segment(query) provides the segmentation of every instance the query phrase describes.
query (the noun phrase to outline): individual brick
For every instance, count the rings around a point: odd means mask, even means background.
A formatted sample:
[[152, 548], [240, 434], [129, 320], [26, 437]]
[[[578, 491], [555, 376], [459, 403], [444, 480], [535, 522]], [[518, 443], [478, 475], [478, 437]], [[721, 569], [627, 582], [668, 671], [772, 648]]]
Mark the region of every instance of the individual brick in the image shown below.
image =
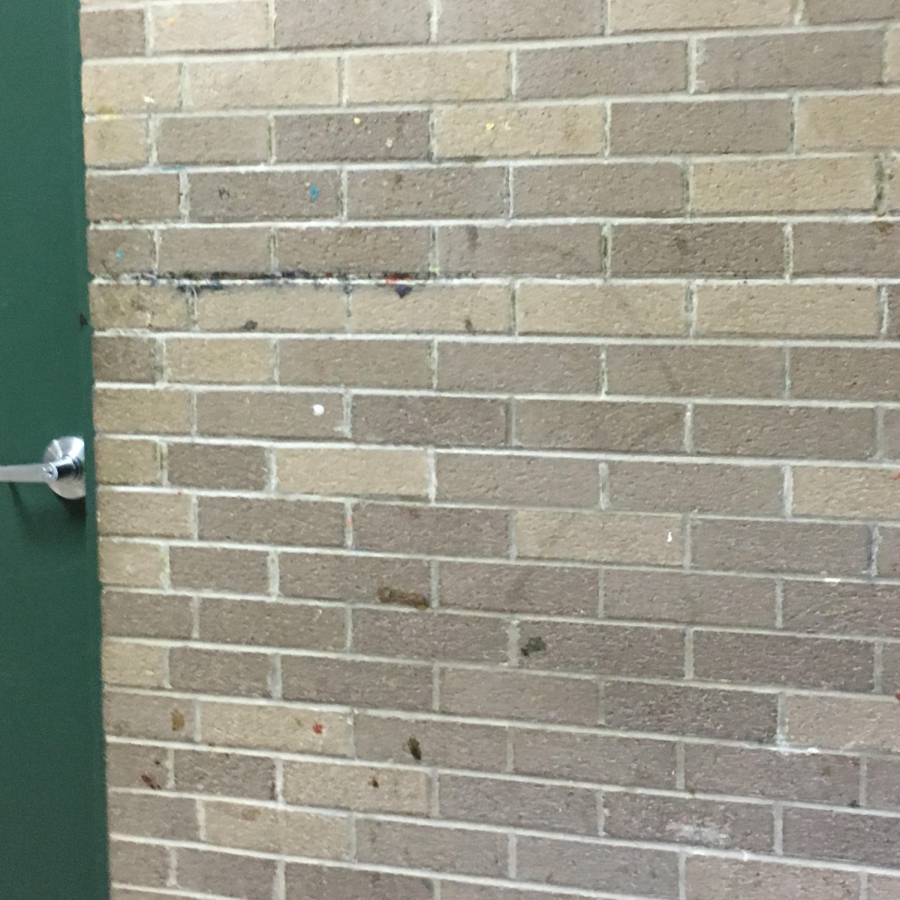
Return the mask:
[[624, 562], [648, 565], [673, 566], [681, 564], [683, 554], [681, 521], [678, 517], [533, 511], [518, 511], [515, 516], [515, 531], [517, 554], [525, 558], [562, 559], [603, 562]]
[[95, 329], [99, 331], [122, 328], [146, 329], [152, 331], [180, 330], [189, 328], [189, 316], [186, 295], [175, 288], [161, 285], [139, 284], [103, 284], [93, 283], [90, 287], [91, 318]]
[[[792, 631], [828, 634], [861, 635], [900, 638], [900, 590], [897, 586], [884, 584], [838, 584], [787, 580], [784, 584], [783, 611], [784, 627]], [[883, 534], [879, 551], [879, 562], [885, 550]]]
[[786, 25], [791, 22], [792, 9], [790, 0], [763, 0], [750, 4], [735, 2], [722, 3], [715, 0], [680, 0], [674, 2], [662, 0], [610, 0], [610, 15], [611, 31], [674, 30]]
[[136, 118], [122, 119], [117, 117], [109, 119], [95, 119], [86, 122], [84, 127], [85, 159], [87, 165], [91, 167], [131, 167], [145, 163], [149, 157], [148, 132], [148, 120], [144, 118]]
[[354, 726], [354, 740], [357, 756], [361, 759], [410, 764], [420, 761], [423, 765], [484, 771], [505, 771], [507, 763], [507, 742], [506, 729], [494, 726], [450, 722], [437, 719], [409, 719], [362, 713], [356, 715]]
[[199, 536], [201, 540], [260, 544], [318, 546], [343, 546], [344, 519], [344, 506], [339, 503], [293, 501], [293, 500], [214, 497], [201, 497], [199, 504]]
[[170, 4], [154, 6], [152, 44], [155, 53], [265, 49], [268, 45], [268, 9], [266, 3], [259, 0], [242, 0], [235, 2], [192, 4]]
[[868, 529], [862, 526], [803, 523], [707, 520], [696, 523], [692, 530], [692, 564], [699, 568], [769, 572], [787, 572], [855, 575], [864, 574], [868, 565]]
[[897, 124], [900, 107], [900, 96], [893, 94], [851, 94], [843, 96], [812, 96], [800, 98], [798, 107], [796, 143], [799, 151], [824, 150], [874, 150], [896, 146], [900, 135], [900, 128]]
[[505, 215], [506, 173], [502, 167], [453, 167], [440, 168], [397, 170], [362, 170], [348, 172], [347, 207], [349, 219], [448, 218], [497, 218]]
[[685, 297], [683, 287], [675, 285], [636, 285], [525, 283], [518, 286], [515, 294], [519, 334], [562, 334], [623, 336], [680, 335], [684, 333]]
[[275, 117], [275, 143], [277, 159], [281, 162], [368, 161], [377, 160], [426, 160], [429, 155], [429, 121], [427, 112], [376, 112], [372, 113], [326, 113]]
[[207, 800], [202, 804], [205, 817], [206, 840], [218, 846], [245, 849], [270, 853], [338, 860], [346, 858], [349, 845], [349, 824], [345, 816], [319, 815], [295, 810], [253, 806]]
[[886, 81], [890, 83], [900, 80], [900, 30], [895, 25], [888, 30], [887, 39], [885, 57]]
[[844, 813], [818, 809], [789, 808], [784, 811], [784, 850], [786, 854], [814, 859], [839, 860], [885, 867], [894, 866], [896, 861], [895, 849], [900, 836], [900, 819], [857, 813]]
[[145, 694], [136, 694], [120, 691], [107, 691], [104, 701], [104, 723], [107, 734], [112, 736], [165, 741], [191, 740], [194, 727], [193, 704], [189, 701]]
[[879, 531], [879, 545], [877, 549], [877, 567], [879, 575], [896, 576], [900, 569], [900, 529], [881, 527]]
[[677, 454], [683, 452], [684, 407], [676, 403], [632, 403], [601, 401], [531, 400], [517, 400], [515, 404], [515, 444], [526, 448], [621, 452], [652, 452]]
[[275, 878], [276, 863], [272, 860], [247, 857], [231, 854], [179, 848], [177, 852], [177, 879], [179, 887], [202, 892], [215, 892], [224, 895], [238, 895], [250, 900], [266, 900], [270, 897]]
[[472, 875], [503, 877], [507, 870], [507, 840], [505, 834], [480, 830], [444, 827], [424, 823], [420, 824], [364, 819], [358, 819], [356, 825], [357, 857], [361, 862]]
[[431, 807], [431, 785], [428, 773], [378, 766], [350, 765], [305, 761], [289, 761], [284, 765], [284, 793], [286, 801], [295, 805], [348, 809], [357, 812], [381, 812], [414, 815], [428, 815]]
[[466, 277], [481, 275], [527, 274], [541, 276], [564, 275], [587, 276], [600, 274], [602, 269], [602, 238], [600, 226], [591, 224], [570, 225], [448, 226], [438, 228], [439, 267], [443, 275]]
[[241, 446], [237, 447], [217, 445], [213, 448], [206, 444], [170, 443], [167, 449], [167, 467], [169, 484], [179, 487], [191, 487], [218, 490], [247, 490], [260, 491], [266, 488], [267, 481], [267, 467], [265, 451], [260, 447]]
[[425, 664], [419, 665], [413, 664], [399, 665], [388, 663], [293, 656], [282, 658], [283, 695], [286, 699], [338, 704], [370, 708], [385, 707], [408, 710], [429, 710], [432, 705], [432, 666]]
[[265, 551], [222, 549], [203, 547], [173, 547], [170, 552], [171, 579], [174, 586], [202, 590], [219, 590], [238, 593], [267, 594], [269, 589], [269, 579], [267, 563], [267, 555]]
[[435, 116], [435, 154], [436, 158], [575, 156], [591, 156], [603, 151], [605, 113], [602, 106], [565, 106], [461, 105], [437, 109]]
[[686, 744], [685, 749], [685, 788], [691, 792], [727, 794], [846, 806], [857, 804], [859, 796], [859, 760], [845, 756], [814, 754], [698, 744]]
[[104, 639], [102, 650], [102, 675], [104, 683], [110, 685], [150, 688], [163, 688], [165, 681], [165, 649], [158, 646], [150, 646], [132, 642]]
[[339, 175], [335, 172], [319, 171], [276, 172], [243, 173], [221, 172], [206, 174], [191, 174], [190, 179], [190, 217], [193, 222], [231, 222], [308, 219], [330, 219], [339, 217], [341, 204]]
[[353, 611], [353, 626], [352, 651], [358, 653], [373, 656], [504, 664], [508, 661], [507, 623], [495, 617], [474, 617], [449, 613], [428, 613], [412, 610], [388, 610], [357, 609]]
[[793, 470], [793, 510], [796, 515], [825, 516], [839, 516], [844, 518], [889, 519], [900, 518], [900, 497], [893, 469], [859, 469], [798, 467]]
[[879, 329], [878, 295], [875, 289], [865, 286], [830, 284], [808, 285], [723, 285], [701, 284], [696, 287], [696, 328], [699, 335], [828, 337], [875, 336]]
[[107, 636], [115, 636], [184, 639], [191, 638], [193, 624], [192, 601], [189, 596], [128, 592], [106, 589], [102, 595], [103, 634]]
[[868, 882], [868, 895], [869, 900], [896, 900], [900, 886], [900, 879], [881, 876], [869, 875], [867, 880]]
[[794, 458], [799, 459], [847, 459], [866, 460], [875, 450], [875, 421], [871, 410], [818, 407], [728, 406], [701, 405], [694, 408], [693, 423], [693, 445], [699, 454]]
[[569, 98], [607, 95], [654, 94], [685, 90], [687, 86], [687, 45], [681, 41], [627, 43], [519, 51], [517, 61], [517, 96], [522, 99]]
[[101, 230], [91, 229], [88, 232], [88, 263], [90, 272], [96, 276], [116, 278], [127, 273], [152, 271], [155, 266], [155, 251], [152, 232], [145, 230], [105, 229]]
[[900, 653], [896, 644], [888, 644], [883, 648], [882, 673], [882, 684], [880, 692], [886, 694], [896, 696], [900, 687]]
[[277, 0], [275, 7], [276, 22], [275, 41], [277, 49], [322, 46], [348, 46], [374, 44], [391, 44], [426, 43], [429, 38], [429, 6], [426, 0], [390, 0], [386, 3], [376, 0], [340, 0], [336, 3], [319, 0], [310, 3], [305, 0]]
[[230, 116], [226, 117], [198, 116], [194, 117], [162, 117], [159, 121], [156, 141], [158, 161], [163, 164], [250, 164], [267, 162], [269, 158], [269, 120], [263, 116]]
[[418, 396], [400, 396], [354, 395], [352, 409], [352, 432], [354, 441], [368, 443], [389, 443], [442, 446], [500, 447], [506, 444], [507, 416], [506, 401], [489, 399]]
[[194, 800], [184, 798], [178, 798], [150, 793], [122, 793], [110, 791], [107, 798], [108, 819], [110, 832], [119, 835], [138, 835], [145, 838], [154, 838], [166, 840], [199, 841], [199, 830]]
[[178, 537], [187, 538], [191, 536], [190, 513], [191, 500], [187, 495], [155, 493], [143, 491], [121, 491], [101, 490], [97, 495], [99, 532], [104, 535]]
[[677, 893], [678, 875], [677, 855], [665, 851], [621, 846], [601, 845], [545, 838], [520, 836], [517, 841], [518, 855], [517, 874], [521, 879], [542, 884], [554, 884], [591, 889], [601, 883], [605, 890], [626, 894], [643, 894], [647, 896], [672, 896]]
[[683, 174], [679, 166], [668, 163], [654, 164], [632, 163], [592, 163], [575, 165], [526, 165], [513, 167], [515, 205], [514, 215], [523, 217], [621, 215], [653, 216], [678, 213], [684, 206]]
[[273, 382], [272, 348], [268, 340], [226, 339], [170, 338], [166, 341], [166, 369], [169, 380], [174, 383], [253, 384], [264, 384]]
[[452, 562], [441, 562], [439, 566], [441, 606], [499, 612], [571, 616], [595, 616], [598, 607], [599, 581], [598, 571], [582, 568]]
[[775, 625], [775, 582], [729, 576], [689, 575], [678, 573], [646, 572], [608, 569], [604, 572], [603, 593], [603, 607], [606, 618], [617, 619], [771, 628]]
[[509, 55], [501, 50], [478, 50], [452, 51], [429, 49], [413, 52], [355, 55], [344, 59], [344, 73], [348, 103], [407, 103], [435, 101], [456, 102], [505, 99], [508, 88]]
[[271, 664], [269, 657], [261, 653], [235, 653], [218, 650], [204, 650], [192, 648], [175, 647], [171, 650], [169, 658], [169, 673], [172, 687], [176, 690], [237, 696], [262, 697], [269, 695], [269, 679]]
[[236, 275], [251, 276], [268, 274], [272, 269], [268, 230], [264, 228], [227, 228], [193, 227], [168, 229], [161, 232], [158, 270], [163, 273], [193, 275], [230, 273]]
[[241, 797], [269, 800], [275, 798], [275, 765], [273, 760], [261, 757], [223, 753], [184, 751], [179, 750], [174, 753], [174, 781], [176, 790], [192, 793], [202, 793], [230, 797]]
[[467, 42], [513, 40], [533, 38], [575, 37], [600, 34], [603, 30], [603, 5], [593, 0], [566, 0], [558, 7], [550, 8], [534, 0], [516, 3], [509, 0], [492, 0], [482, 3], [471, 0], [449, 0], [442, 6], [438, 25], [438, 41]]
[[285, 870], [285, 887], [287, 900], [348, 900], [358, 897], [365, 897], [369, 900], [430, 900], [432, 893], [431, 882], [424, 878], [338, 868], [333, 866], [317, 866], [288, 863]]
[[169, 865], [169, 853], [167, 847], [114, 839], [110, 842], [109, 851], [110, 877], [116, 881], [127, 881], [153, 887], [163, 888], [167, 885]]
[[897, 261], [897, 255], [900, 248], [900, 232], [890, 220], [873, 223], [801, 223], [794, 226], [794, 273], [798, 275], [830, 275], [876, 277], [896, 277], [900, 271]]
[[875, 758], [867, 759], [866, 772], [866, 806], [876, 809], [896, 810], [900, 809], [900, 780], [898, 770], [898, 763], [897, 759]]
[[488, 718], [539, 720], [548, 723], [572, 724], [597, 726], [600, 700], [596, 681], [531, 673], [491, 672], [447, 668], [442, 671], [440, 687], [440, 710], [451, 714]]
[[900, 374], [895, 370], [893, 353], [889, 350], [869, 349], [860, 350], [837, 348], [820, 349], [799, 347], [791, 352], [791, 393], [798, 398], [821, 398], [862, 401], [884, 400], [893, 401], [900, 390]]
[[200, 328], [205, 331], [318, 332], [342, 332], [344, 328], [344, 299], [341, 291], [308, 284], [257, 284], [226, 288], [208, 295], [201, 291], [197, 299], [197, 317]]
[[873, 31], [823, 32], [725, 38], [718, 38], [702, 41], [698, 48], [697, 84], [707, 91], [770, 89], [789, 87], [816, 87], [857, 88], [880, 85], [882, 76], [883, 33]]
[[610, 147], [613, 155], [658, 155], [695, 153], [699, 154], [783, 152], [789, 150], [791, 134], [791, 107], [787, 100], [703, 100], [686, 102], [619, 102], [612, 105], [610, 132]]
[[107, 586], [113, 585], [126, 587], [157, 588], [162, 587], [166, 561], [165, 547], [147, 542], [101, 537], [99, 541], [99, 573], [101, 583]]
[[599, 466], [593, 461], [576, 459], [520, 456], [439, 453], [436, 460], [437, 500], [448, 502], [474, 502], [507, 505], [574, 507], [595, 507], [599, 501]]
[[236, 60], [224, 59], [186, 63], [186, 81], [189, 87], [185, 97], [185, 110], [198, 111], [330, 105], [339, 103], [337, 64], [336, 57], [316, 56], [267, 59], [248, 57]]
[[806, 19], [813, 24], [825, 24], [835, 22], [849, 22], [863, 20], [893, 19], [900, 15], [900, 6], [896, 0], [807, 0], [805, 11]]
[[750, 223], [616, 225], [613, 229], [611, 263], [613, 276], [626, 277], [661, 275], [668, 277], [676, 276], [745, 277], [783, 274], [785, 266], [783, 227], [775, 222], [748, 222]]
[[739, 514], [779, 515], [782, 508], [783, 473], [779, 468], [685, 464], [610, 462], [608, 466], [609, 478], [609, 505], [611, 509], [637, 511], [691, 512], [698, 511]]
[[777, 699], [776, 695], [743, 691], [700, 688], [688, 686], [648, 684], [621, 681], [607, 684], [604, 690], [605, 724], [609, 728], [655, 733], [763, 743], [771, 742], [775, 736], [777, 720]]
[[313, 340], [283, 340], [279, 342], [279, 379], [282, 384], [336, 386], [397, 389], [428, 389], [432, 388], [431, 348], [428, 342], [407, 340], [379, 341], [329, 338]]
[[180, 220], [180, 196], [178, 175], [104, 175], [89, 173], [86, 179], [86, 197], [88, 217], [91, 221], [112, 220], [120, 222], [124, 220], [139, 222], [143, 221]]
[[80, 30], [81, 52], [83, 59], [111, 57], [142, 56], [145, 52], [144, 15], [143, 9], [82, 10], [80, 17]]
[[82, 103], [84, 112], [90, 114], [112, 115], [173, 110], [178, 108], [180, 100], [180, 65], [173, 63], [150, 63], [137, 61], [128, 64], [110, 63], [86, 63], [82, 69]]
[[882, 423], [883, 429], [882, 442], [884, 455], [887, 459], [894, 460], [900, 455], [900, 414], [895, 410], [886, 410], [883, 414], [883, 419]]
[[95, 335], [93, 339], [92, 356], [95, 381], [106, 382], [143, 383], [154, 383], [156, 376], [156, 342], [142, 337]]
[[899, 730], [900, 708], [895, 698], [788, 696], [786, 711], [786, 733], [789, 743], [800, 746], [809, 746], [840, 750], [894, 752], [900, 750]]
[[409, 277], [425, 274], [428, 270], [431, 241], [430, 229], [426, 226], [406, 227], [313, 227], [301, 229], [279, 228], [277, 238], [277, 260], [282, 272], [302, 272], [305, 276], [311, 273], [332, 277], [390, 277], [397, 273], [403, 273]]
[[116, 885], [112, 885], [110, 889], [110, 894], [111, 900], [177, 900], [178, 895], [172, 893], [155, 891], [151, 892], [142, 890], [138, 888], [127, 888]]
[[158, 747], [111, 743], [107, 740], [106, 749], [106, 774], [107, 784], [111, 787], [120, 787], [146, 789], [159, 789], [168, 785], [169, 775], [166, 749]]
[[199, 433], [209, 435], [269, 437], [275, 438], [340, 439], [343, 428], [343, 412], [339, 395], [271, 392], [209, 391], [197, 394], [197, 413]]
[[500, 510], [481, 510], [364, 504], [353, 512], [354, 543], [357, 548], [370, 551], [428, 555], [489, 557], [506, 555], [509, 542], [507, 513]]
[[494, 885], [489, 886], [443, 881], [441, 885], [441, 895], [444, 900], [562, 900], [565, 895], [551, 894], [541, 891], [527, 891], [514, 888], [507, 888]]

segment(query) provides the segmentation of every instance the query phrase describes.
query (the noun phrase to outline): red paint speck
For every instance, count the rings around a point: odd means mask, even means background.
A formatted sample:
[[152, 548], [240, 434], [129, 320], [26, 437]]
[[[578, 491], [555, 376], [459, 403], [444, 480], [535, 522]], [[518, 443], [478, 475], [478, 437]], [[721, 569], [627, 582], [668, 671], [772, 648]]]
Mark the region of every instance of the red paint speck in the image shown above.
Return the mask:
[[322, 734], [324, 729], [322, 724], [316, 722], [313, 727], [314, 733], [318, 734]]
[[895, 696], [898, 701], [900, 701], [900, 692], [898, 692]]
[[891, 477], [895, 481], [900, 480], [900, 471], [896, 472], [894, 472]]

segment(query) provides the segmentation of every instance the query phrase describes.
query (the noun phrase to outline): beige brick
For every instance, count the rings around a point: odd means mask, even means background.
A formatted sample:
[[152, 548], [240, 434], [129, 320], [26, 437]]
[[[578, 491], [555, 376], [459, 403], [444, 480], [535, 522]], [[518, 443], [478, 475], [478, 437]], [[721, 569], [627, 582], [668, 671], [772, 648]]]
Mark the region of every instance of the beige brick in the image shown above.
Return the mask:
[[216, 339], [170, 338], [166, 343], [166, 366], [168, 378], [173, 382], [235, 384], [264, 384], [273, 382], [272, 348], [269, 341], [262, 339]]
[[465, 157], [579, 156], [600, 154], [603, 150], [605, 115], [602, 106], [559, 106], [529, 107], [505, 105], [487, 106], [459, 106], [439, 109], [435, 115], [436, 156], [444, 158]]
[[111, 685], [147, 688], [161, 688], [165, 686], [166, 676], [166, 649], [162, 647], [105, 639], [103, 643], [102, 660], [102, 677], [105, 683]]
[[153, 221], [179, 219], [180, 190], [177, 175], [144, 175], [140, 176], [118, 175], [106, 176], [88, 173], [86, 184], [87, 216], [94, 221], [108, 220]]
[[862, 95], [800, 98], [797, 121], [797, 144], [799, 150], [871, 150], [896, 147], [900, 141], [900, 95], [890, 94]]
[[896, 900], [900, 895], [900, 879], [882, 876], [868, 875], [868, 895], [869, 900]]
[[227, 550], [204, 547], [176, 547], [171, 550], [171, 574], [173, 585], [202, 590], [217, 590], [261, 594], [267, 594], [269, 585], [267, 554], [263, 551], [241, 550]]
[[202, 497], [199, 504], [199, 535], [201, 540], [264, 544], [312, 546], [342, 546], [344, 542], [344, 507], [342, 503], [310, 502], [290, 500], [217, 497]]
[[112, 840], [110, 844], [110, 873], [113, 880], [120, 881], [130, 881], [153, 887], [165, 887], [167, 883], [169, 864], [169, 851], [164, 847], [126, 841]]
[[110, 833], [130, 835], [168, 840], [197, 841], [199, 837], [196, 804], [192, 799], [157, 795], [153, 793], [133, 794], [111, 791], [108, 796], [107, 804]]
[[188, 63], [186, 67], [187, 89], [184, 106], [186, 110], [215, 110], [330, 105], [339, 103], [338, 90], [337, 57], [309, 57], [311, 58], [221, 60]]
[[575, 37], [601, 34], [603, 30], [603, 6], [591, 0], [564, 0], [557, 6], [551, 8], [536, 0], [488, 0], [484, 3], [477, 0], [446, 0], [441, 9], [438, 27], [438, 41], [467, 42], [513, 40], [535, 38]]
[[881, 816], [816, 809], [786, 809], [784, 820], [784, 841], [785, 853], [797, 857], [842, 861], [886, 867], [895, 865], [894, 851], [900, 836], [900, 819]]
[[879, 329], [879, 305], [877, 291], [870, 287], [832, 284], [812, 285], [723, 285], [701, 284], [696, 287], [697, 333], [712, 335], [792, 336], [803, 337], [828, 336], [875, 336]]
[[206, 839], [215, 845], [272, 853], [329, 859], [344, 859], [349, 849], [349, 822], [346, 817], [318, 815], [304, 812], [206, 800], [203, 805]]
[[213, 746], [238, 747], [300, 753], [323, 754], [331, 756], [347, 756], [351, 729], [349, 718], [336, 712], [308, 709], [297, 705], [275, 704], [260, 705], [245, 703], [204, 701], [201, 705], [203, 741]]
[[149, 157], [148, 132], [148, 120], [143, 118], [115, 119], [94, 119], [85, 123], [84, 130], [85, 152], [85, 160], [88, 166], [101, 167], [130, 167], [145, 163]]
[[140, 9], [114, 9], [116, 10], [82, 11], [80, 18], [81, 51], [83, 59], [145, 55], [144, 12]]
[[832, 871], [819, 868], [807, 868], [756, 861], [743, 861], [699, 856], [688, 856], [686, 872], [687, 896], [693, 900], [709, 897], [740, 897], [744, 900], [767, 900], [772, 897], [816, 898], [816, 900], [852, 900], [858, 889], [858, 878], [855, 873]]
[[88, 63], [82, 69], [82, 95], [84, 111], [89, 114], [116, 115], [127, 113], [172, 110], [178, 108], [180, 100], [180, 65], [172, 63], [141, 63], [123, 64]]
[[160, 233], [159, 272], [175, 274], [208, 274], [229, 273], [246, 276], [265, 274], [271, 272], [270, 234], [267, 228], [195, 228], [171, 228]]
[[898, 759], [871, 759], [867, 760], [866, 781], [866, 806], [877, 809], [894, 810], [900, 809], [900, 779], [898, 779]]
[[106, 585], [119, 585], [131, 587], [146, 587], [155, 588], [162, 587], [166, 559], [165, 548], [155, 544], [106, 538], [101, 538], [99, 545], [99, 570], [101, 582]]
[[190, 740], [194, 730], [193, 705], [190, 701], [165, 697], [119, 691], [107, 691], [104, 703], [104, 721], [106, 730], [110, 735], [124, 737], [166, 741]]
[[91, 228], [88, 233], [88, 263], [90, 272], [95, 276], [115, 278], [122, 275], [137, 272], [149, 272], [155, 268], [155, 250], [153, 236], [150, 230], [102, 229]]
[[191, 502], [188, 496], [181, 494], [146, 492], [101, 490], [97, 495], [99, 532], [104, 535], [178, 537], [186, 538], [191, 536], [190, 514]]
[[318, 866], [288, 863], [285, 872], [286, 897], [290, 900], [302, 900], [306, 898], [330, 898], [334, 900], [353, 900], [358, 897], [365, 897], [369, 900], [430, 900], [432, 893], [431, 881], [422, 878], [342, 868], [331, 866]]
[[511, 317], [509, 291], [501, 285], [416, 285], [410, 293], [402, 297], [389, 287], [359, 287], [352, 295], [352, 330], [356, 332], [419, 333], [439, 332], [486, 333], [505, 333], [511, 328]]
[[262, 447], [235, 447], [177, 443], [167, 446], [167, 466], [169, 483], [174, 486], [203, 488], [217, 490], [264, 490], [267, 484], [267, 470], [266, 453]]
[[323, 332], [342, 332], [344, 328], [344, 294], [338, 289], [308, 284], [284, 284], [234, 287], [212, 293], [202, 292], [197, 300], [197, 315], [200, 328], [205, 331]]
[[141, 433], [159, 433], [170, 434], [187, 433], [190, 426], [190, 395], [184, 391], [142, 390], [134, 389], [98, 388], [94, 394], [94, 421], [98, 432]]
[[887, 519], [900, 519], [900, 484], [893, 469], [863, 469], [798, 467], [793, 469], [793, 510], [795, 515], [826, 516], [836, 516], [844, 518]]
[[685, 296], [682, 287], [671, 285], [632, 285], [523, 283], [518, 286], [516, 297], [518, 331], [523, 334], [562, 334], [622, 336], [633, 335], [682, 335], [685, 328]]
[[900, 376], [895, 365], [894, 353], [889, 349], [809, 348], [797, 348], [791, 359], [792, 395], [799, 398], [818, 398], [823, 397], [851, 400], [878, 400], [893, 401], [900, 389]]
[[896, 277], [900, 271], [897, 252], [900, 247], [900, 229], [891, 221], [878, 221], [874, 223], [845, 222], [835, 223], [802, 223], [794, 227], [794, 273], [798, 275], [885, 277]]
[[103, 284], [93, 283], [90, 287], [91, 317], [95, 329], [99, 331], [110, 329], [186, 330], [189, 325], [189, 317], [186, 294], [173, 287], [162, 285], [152, 286], [148, 284]]
[[191, 636], [193, 629], [193, 601], [189, 596], [133, 592], [105, 589], [102, 594], [103, 633], [108, 636], [176, 638], [185, 639]]
[[792, 6], [790, 0], [610, 0], [610, 26], [612, 31], [671, 30], [787, 25], [792, 21]]
[[157, 443], [151, 440], [128, 440], [100, 439], [95, 444], [94, 450], [95, 464], [98, 482], [102, 485], [122, 484], [135, 485], [156, 485], [160, 479], [160, 468], [159, 449]]
[[369, 496], [386, 495], [424, 498], [428, 492], [428, 466], [425, 452], [417, 450], [348, 449], [284, 449], [277, 452], [278, 490], [284, 493], [332, 494], [347, 496]]
[[243, 0], [239, 2], [191, 4], [162, 4], [154, 6], [152, 44], [155, 53], [166, 53], [182, 51], [211, 51], [261, 49], [268, 47], [268, 5], [260, 0]]
[[837, 22], [852, 22], [862, 20], [894, 19], [900, 16], [900, 6], [896, 0], [806, 0], [805, 14], [808, 21], [815, 24], [823, 24]]
[[337, 440], [342, 436], [343, 412], [340, 395], [272, 392], [208, 391], [197, 396], [198, 425], [200, 433], [210, 435], [327, 439]]
[[739, 212], [794, 212], [813, 211], [872, 210], [875, 204], [876, 174], [874, 159], [854, 158], [807, 159], [786, 161], [736, 162], [720, 162], [695, 164], [693, 168], [693, 207], [697, 212], [712, 213]]
[[507, 95], [509, 60], [508, 54], [498, 50], [437, 51], [429, 50], [411, 52], [350, 56], [345, 61], [345, 77], [348, 103], [384, 103], [436, 101], [453, 102], [504, 99]]
[[[900, 636], [900, 593], [894, 584], [841, 584], [800, 581], [789, 581], [784, 584], [783, 614], [784, 625], [788, 630], [813, 633], [867, 635], [896, 638]], [[879, 550], [879, 565], [882, 561], [890, 539], [883, 528]], [[880, 574], [889, 574], [881, 570]]]
[[154, 383], [156, 374], [156, 342], [140, 337], [100, 335], [94, 335], [92, 352], [94, 377], [97, 382]]
[[233, 854], [193, 850], [180, 847], [177, 853], [177, 879], [180, 887], [207, 893], [212, 892], [226, 896], [237, 893], [247, 900], [270, 900], [276, 875], [276, 864], [274, 860], [245, 857]]
[[221, 694], [244, 697], [265, 697], [270, 695], [269, 682], [272, 662], [266, 654], [242, 652], [235, 653], [218, 650], [206, 650], [189, 647], [172, 647], [169, 656], [169, 676], [172, 688], [178, 691], [188, 691], [206, 694]]
[[275, 7], [276, 23], [275, 43], [278, 48], [322, 46], [347, 46], [371, 44], [393, 44], [426, 43], [429, 36], [429, 6], [426, 0], [315, 0], [277, 0]]
[[199, 117], [188, 118], [164, 117], [160, 119], [156, 139], [158, 162], [165, 164], [207, 164], [211, 163], [234, 164], [249, 164], [266, 162], [269, 158], [269, 123], [265, 116]]
[[304, 761], [286, 762], [284, 773], [284, 794], [287, 802], [303, 806], [316, 806], [365, 812], [382, 812], [415, 815], [428, 815], [430, 811], [430, 779], [426, 773], [378, 766], [344, 765]]
[[888, 32], [886, 50], [886, 80], [890, 82], [895, 82], [900, 81], [900, 27], [894, 26]]

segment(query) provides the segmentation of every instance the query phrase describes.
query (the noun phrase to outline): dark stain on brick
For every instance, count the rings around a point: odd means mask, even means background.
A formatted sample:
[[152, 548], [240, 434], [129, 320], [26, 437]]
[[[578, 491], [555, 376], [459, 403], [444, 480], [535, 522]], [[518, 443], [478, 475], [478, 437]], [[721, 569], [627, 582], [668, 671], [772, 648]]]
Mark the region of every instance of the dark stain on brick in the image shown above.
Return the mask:
[[408, 739], [407, 744], [408, 749], [413, 758], [417, 761], [422, 761], [422, 751], [420, 743], [416, 737], [413, 736]]
[[522, 656], [527, 658], [536, 653], [541, 652], [547, 649], [546, 644], [543, 638], [539, 636], [535, 636], [528, 639], [520, 649], [520, 652]]
[[398, 589], [386, 587], [380, 587], [377, 592], [377, 598], [381, 603], [413, 607], [414, 609], [424, 610], [429, 608], [429, 600], [425, 595], [420, 593], [403, 591]]

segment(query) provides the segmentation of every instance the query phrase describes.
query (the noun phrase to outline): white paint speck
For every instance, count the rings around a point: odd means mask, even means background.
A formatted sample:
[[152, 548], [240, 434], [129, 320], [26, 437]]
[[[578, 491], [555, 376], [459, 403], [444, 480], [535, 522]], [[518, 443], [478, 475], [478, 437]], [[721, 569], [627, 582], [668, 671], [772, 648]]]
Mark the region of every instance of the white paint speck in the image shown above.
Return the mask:
[[673, 537], [673, 533], [669, 531], [667, 539], [667, 543], [672, 543], [674, 538]]
[[319, 404], [314, 404], [312, 408], [315, 416], [321, 416], [325, 414], [325, 409], [323, 405]]

